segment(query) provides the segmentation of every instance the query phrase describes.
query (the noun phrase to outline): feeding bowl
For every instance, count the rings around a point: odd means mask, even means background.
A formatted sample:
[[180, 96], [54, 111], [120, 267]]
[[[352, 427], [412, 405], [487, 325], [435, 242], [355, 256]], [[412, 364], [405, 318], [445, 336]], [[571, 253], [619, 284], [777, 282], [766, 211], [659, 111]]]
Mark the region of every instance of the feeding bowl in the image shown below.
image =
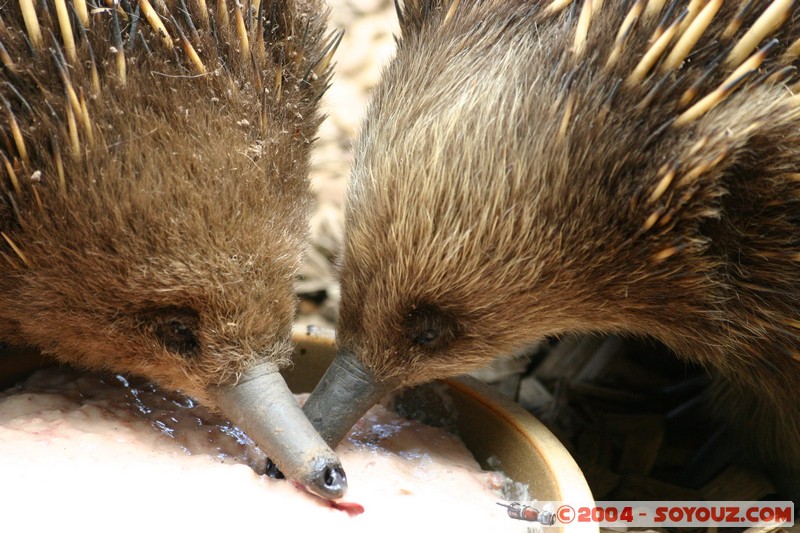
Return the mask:
[[[586, 480], [577, 464], [557, 438], [529, 412], [469, 375], [445, 380], [446, 391], [456, 411], [455, 421], [458, 435], [484, 468], [491, 469], [486, 460], [496, 456], [503, 471], [516, 481], [528, 484], [531, 497], [539, 501], [562, 502], [576, 508], [581, 505], [591, 506], [594, 501]], [[296, 347], [293, 359], [295, 371], [290, 369], [284, 373], [289, 387], [295, 392], [311, 391], [333, 359], [336, 349], [333, 335], [317, 329], [304, 330], [298, 328], [294, 332]], [[566, 531], [595, 532], [599, 529], [591, 524], [574, 524], [564, 527]], [[557, 531], [554, 527], [547, 531]]]

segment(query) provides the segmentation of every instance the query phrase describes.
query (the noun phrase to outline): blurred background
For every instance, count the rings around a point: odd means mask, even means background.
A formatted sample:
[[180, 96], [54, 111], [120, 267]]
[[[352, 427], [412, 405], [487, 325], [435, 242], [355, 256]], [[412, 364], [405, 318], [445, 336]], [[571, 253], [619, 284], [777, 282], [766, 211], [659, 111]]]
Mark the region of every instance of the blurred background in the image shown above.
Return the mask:
[[352, 160], [351, 145], [356, 135], [372, 89], [379, 79], [383, 66], [393, 56], [395, 45], [394, 35], [399, 32], [393, 0], [326, 0], [331, 8], [330, 25], [332, 29], [345, 29], [344, 36], [335, 56], [333, 83], [323, 99], [323, 111], [329, 117], [322, 124], [312, 157], [310, 177], [317, 201], [317, 210], [311, 221], [312, 244], [301, 271], [297, 287], [301, 300], [299, 323], [333, 327], [337, 321], [338, 291], [334, 270], [334, 262], [340, 248], [343, 228], [343, 209], [346, 186]]

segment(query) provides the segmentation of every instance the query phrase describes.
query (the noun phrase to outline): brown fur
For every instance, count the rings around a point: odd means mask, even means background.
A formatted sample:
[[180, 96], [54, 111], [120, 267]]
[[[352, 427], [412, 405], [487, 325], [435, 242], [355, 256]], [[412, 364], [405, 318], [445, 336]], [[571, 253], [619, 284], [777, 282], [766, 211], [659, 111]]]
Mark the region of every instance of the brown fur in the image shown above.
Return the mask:
[[[9, 59], [0, 63], [0, 229], [7, 238], [0, 241], [0, 341], [36, 346], [60, 360], [86, 367], [139, 374], [206, 401], [208, 386], [230, 382], [253, 362], [267, 358], [283, 364], [290, 355], [290, 332], [295, 303], [292, 280], [303, 252], [310, 204], [307, 177], [309, 149], [320, 121], [316, 104], [328, 81], [324, 13], [316, 0], [263, 0], [260, 13], [252, 2], [242, 18], [247, 27], [249, 52], [244, 58], [233, 3], [209, 1], [205, 16], [201, 1], [152, 3], [175, 43], [171, 50], [141, 15], [139, 3], [122, 1], [116, 11], [98, 8], [84, 25], [68, 1], [77, 57], [70, 62], [53, 2], [36, 2], [43, 43], [37, 46], [15, 0], [4, 2], [0, 14], [0, 42]], [[190, 42], [208, 72], [204, 73], [188, 58]], [[61, 70], [82, 104], [73, 109]], [[125, 56], [124, 81], [116, 60], [121, 41]], [[70, 113], [77, 118], [77, 144], [70, 139]], [[21, 131], [27, 158], [14, 139], [14, 121]], [[98, 69], [99, 87], [92, 80], [92, 65]], [[90, 120], [79, 120], [84, 106]], [[135, 24], [138, 38], [128, 40]]]
[[[342, 298], [339, 343], [357, 354], [379, 379], [414, 384], [467, 371], [540, 337], [571, 332], [618, 332], [656, 337], [684, 358], [705, 364], [729, 384], [728, 393], [749, 400], [723, 410], [775, 465], [800, 469], [800, 112], [789, 88], [799, 78], [782, 55], [800, 35], [798, 7], [767, 37], [779, 39], [761, 66], [718, 105], [685, 122], [671, 122], [718, 87], [734, 69], [721, 60], [771, 2], [757, 2], [742, 16], [741, 30], [726, 38], [723, 33], [747, 2], [725, 2], [686, 60], [672, 71], [661, 69], [669, 49], [641, 79], [631, 78], [661, 20], [667, 28], [690, 2], [667, 2], [663, 10], [639, 16], [616, 63], [607, 64], [620, 27], [634, 2], [576, 2], [560, 12], [550, 12], [545, 1], [462, 0], [455, 10], [447, 0], [409, 0], [401, 12], [403, 39], [375, 94], [357, 146], [346, 217], [347, 233], [341, 272]], [[758, 397], [761, 433], [750, 434], [752, 413], [741, 407]], [[576, 35], [585, 9], [595, 9], [582, 46]], [[696, 83], [698, 96], [683, 104], [680, 97]]]

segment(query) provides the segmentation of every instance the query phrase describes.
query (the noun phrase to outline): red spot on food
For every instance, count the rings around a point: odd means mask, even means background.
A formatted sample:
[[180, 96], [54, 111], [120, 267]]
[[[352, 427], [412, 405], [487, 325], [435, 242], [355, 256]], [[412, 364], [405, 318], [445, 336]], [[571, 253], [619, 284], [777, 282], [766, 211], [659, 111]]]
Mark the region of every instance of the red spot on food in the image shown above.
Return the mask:
[[291, 481], [292, 485], [299, 490], [304, 492], [325, 504], [329, 507], [337, 510], [346, 512], [351, 517], [357, 516], [364, 513], [364, 507], [358, 503], [350, 502], [341, 502], [320, 498], [319, 496], [315, 495], [308, 491], [299, 483], [295, 481]]
[[328, 500], [328, 505], [333, 508], [342, 511], [346, 512], [350, 517], [358, 516], [364, 512], [364, 507], [358, 503], [350, 502], [340, 502]]

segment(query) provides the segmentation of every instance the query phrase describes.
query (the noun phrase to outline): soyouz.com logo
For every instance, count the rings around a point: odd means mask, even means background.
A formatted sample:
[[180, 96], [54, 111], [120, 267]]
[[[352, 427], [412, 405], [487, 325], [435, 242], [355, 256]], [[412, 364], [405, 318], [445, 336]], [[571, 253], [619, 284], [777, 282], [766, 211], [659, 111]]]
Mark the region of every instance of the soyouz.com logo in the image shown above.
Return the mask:
[[794, 525], [794, 507], [792, 501], [772, 501], [764, 502], [742, 501], [601, 501], [586, 505], [557, 502], [531, 501], [525, 502], [497, 503], [507, 509], [509, 517], [518, 520], [538, 523], [544, 526], [559, 526], [586, 524], [594, 524], [601, 527], [758, 527], [777, 526], [790, 527]]

